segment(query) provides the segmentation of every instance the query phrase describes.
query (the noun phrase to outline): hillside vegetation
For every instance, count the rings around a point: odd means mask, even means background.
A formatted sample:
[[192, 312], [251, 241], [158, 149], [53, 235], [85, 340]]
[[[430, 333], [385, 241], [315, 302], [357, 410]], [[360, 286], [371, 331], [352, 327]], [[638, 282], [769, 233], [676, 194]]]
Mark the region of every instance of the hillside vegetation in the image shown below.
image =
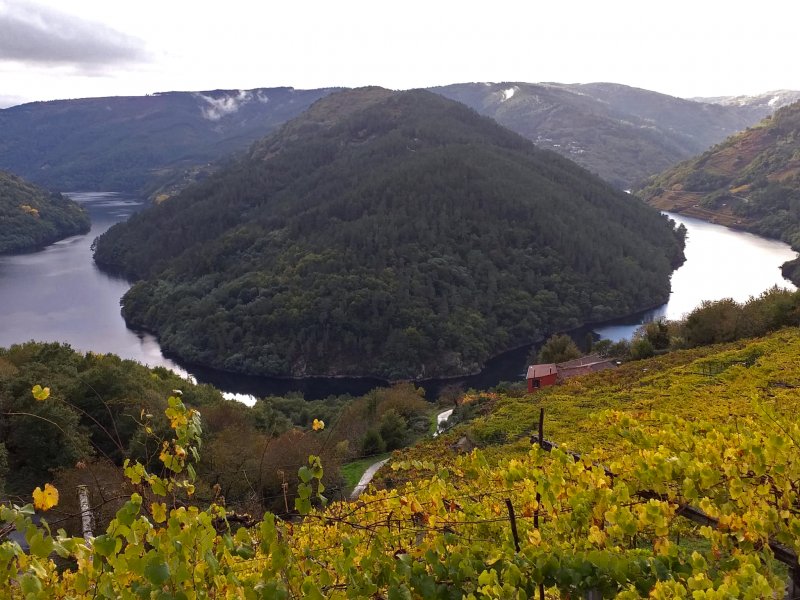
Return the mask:
[[151, 190], [163, 185], [181, 186], [185, 170], [194, 171], [233, 152], [244, 150], [250, 144], [298, 114], [332, 89], [298, 90], [289, 87], [248, 90], [219, 90], [200, 92], [169, 92], [137, 97], [106, 97], [31, 103], [0, 110], [0, 167], [53, 189], [61, 190], [139, 192], [146, 187]]
[[[245, 151], [249, 145], [299, 114], [314, 102], [337, 89], [262, 88], [249, 90], [221, 90], [190, 92], [165, 92], [139, 97], [110, 97], [36, 102], [0, 110], [0, 167], [54, 190], [144, 192], [154, 198], [164, 198], [214, 171], [229, 154]], [[727, 136], [757, 122], [777, 107], [770, 104], [721, 106], [685, 100], [621, 85], [598, 83], [582, 85], [513, 83], [496, 84], [466, 83], [430, 88], [435, 92], [464, 103], [539, 144], [567, 156], [623, 190], [637, 182], [703, 150]]]
[[[698, 157], [682, 163], [651, 179], [639, 193], [652, 206], [747, 230], [761, 235], [780, 239], [788, 243], [796, 250], [800, 250], [800, 102], [780, 109], [773, 115], [752, 128], [731, 137]], [[784, 265], [784, 273], [796, 283], [800, 282], [800, 269], [795, 260]]]
[[[195, 464], [195, 499], [209, 501], [221, 496], [229, 507], [260, 514], [267, 510], [285, 514], [284, 494], [290, 504], [297, 495], [297, 483], [292, 476], [284, 489], [285, 476], [307, 463], [308, 454], [322, 455], [328, 469], [325, 481], [331, 495], [341, 499], [348, 491], [337, 467], [358, 459], [370, 460], [373, 454], [395, 450], [429, 434], [434, 405], [425, 401], [422, 390], [408, 383], [374, 390], [361, 397], [339, 396], [309, 402], [298, 396], [260, 398], [252, 407], [222, 397], [219, 391], [207, 385], [195, 385], [164, 368], [151, 369], [111, 354], [79, 353], [62, 344], [30, 342], [0, 350], [0, 487], [0, 498], [23, 498], [44, 479], [64, 488], [85, 484], [96, 500], [131, 493], [120, 470], [125, 459], [136, 459], [151, 468], [158, 459], [159, 439], [168, 435], [169, 421], [163, 413], [168, 407], [167, 396], [178, 394], [186, 405], [203, 413], [203, 458]], [[67, 521], [70, 532], [79, 533], [79, 525], [74, 518], [75, 497], [64, 498], [57, 512]], [[106, 525], [121, 503], [110, 501], [95, 515], [100, 525]], [[47, 389], [45, 398], [32, 394], [32, 389], [42, 381]], [[326, 423], [324, 437], [314, 433], [314, 422]]]
[[273, 375], [374, 375], [390, 378], [413, 378], [470, 373], [494, 354], [529, 342], [549, 331], [629, 313], [667, 300], [670, 271], [682, 262], [683, 239], [668, 220], [554, 153], [545, 151], [468, 108], [425, 91], [398, 92], [369, 88], [327, 96], [301, 117], [255, 145], [248, 155], [206, 182], [111, 229], [97, 241], [95, 259], [100, 266], [139, 280], [123, 298], [123, 314], [129, 324], [157, 332], [162, 348], [188, 361], [232, 371]]
[[724, 106], [686, 100], [646, 90], [610, 83], [570, 84], [548, 83], [466, 83], [430, 88], [435, 92], [464, 103], [482, 114], [490, 116], [506, 127], [532, 140], [540, 147], [553, 150], [574, 161], [621, 189], [629, 189], [638, 182], [704, 150], [728, 136], [757, 122], [772, 111], [772, 107]]
[[58, 193], [50, 193], [11, 174], [0, 171], [0, 254], [14, 252], [35, 250], [66, 237], [88, 232], [90, 225], [89, 215], [79, 205]]
[[[394, 456], [387, 489], [370, 491], [355, 502], [330, 502], [324, 495], [325, 462], [313, 455], [298, 471], [297, 516], [290, 522], [268, 512], [262, 518], [234, 512], [216, 497], [211, 503], [195, 500], [195, 462], [205, 426], [203, 415], [171, 396], [166, 413], [171, 422], [158, 459], [148, 466], [136, 461], [125, 463], [129, 486], [114, 519], [88, 544], [31, 522], [34, 505], [46, 521], [61, 504], [57, 488], [49, 484], [34, 491], [32, 504], [0, 507], [0, 520], [24, 534], [29, 550], [7, 540], [0, 545], [0, 593], [9, 598], [51, 597], [320, 598], [498, 598], [579, 596], [592, 591], [606, 598], [763, 598], [783, 595], [788, 564], [795, 566], [800, 545], [798, 436], [796, 387], [800, 386], [800, 333], [794, 327], [758, 340], [678, 352], [579, 379], [528, 396], [478, 392], [463, 397], [462, 408], [478, 404], [481, 415], [434, 441]], [[541, 406], [545, 408], [545, 437], [584, 452], [580, 458], [530, 439]], [[461, 456], [449, 445], [460, 435], [469, 434], [481, 448]], [[725, 366], [710, 373], [708, 364]]]

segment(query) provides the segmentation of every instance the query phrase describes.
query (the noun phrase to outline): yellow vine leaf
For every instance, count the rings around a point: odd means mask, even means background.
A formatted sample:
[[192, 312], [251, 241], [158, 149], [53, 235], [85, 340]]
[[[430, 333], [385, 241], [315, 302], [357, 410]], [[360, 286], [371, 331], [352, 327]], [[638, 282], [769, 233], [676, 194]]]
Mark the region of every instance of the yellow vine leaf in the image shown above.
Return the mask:
[[323, 430], [325, 426], [325, 425], [324, 421], [315, 418], [313, 421], [312, 425], [312, 429], [315, 431]]
[[38, 384], [32, 387], [32, 394], [34, 398], [38, 401], [44, 401], [49, 397], [50, 393], [50, 387], [43, 387]]
[[43, 491], [40, 487], [36, 487], [32, 495], [33, 496], [34, 506], [37, 510], [46, 511], [57, 505], [59, 500], [59, 492], [54, 486], [49, 483], [45, 484]]
[[151, 506], [151, 511], [153, 518], [156, 523], [163, 523], [166, 519], [166, 505], [163, 503], [153, 503]]

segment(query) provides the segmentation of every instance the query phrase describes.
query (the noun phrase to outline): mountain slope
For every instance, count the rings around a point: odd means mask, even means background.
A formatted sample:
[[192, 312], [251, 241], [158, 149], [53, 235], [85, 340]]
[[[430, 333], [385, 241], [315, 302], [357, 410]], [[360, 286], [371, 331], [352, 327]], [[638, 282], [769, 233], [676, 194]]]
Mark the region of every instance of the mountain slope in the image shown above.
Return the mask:
[[705, 149], [729, 135], [757, 122], [765, 113], [754, 114], [749, 108], [699, 103], [645, 90], [609, 83], [576, 84], [484, 83], [466, 83], [432, 88], [434, 92], [464, 103], [535, 142], [541, 147], [551, 149], [575, 161], [620, 188], [630, 188], [633, 184]]
[[[756, 126], [732, 137], [698, 157], [682, 163], [650, 180], [641, 192], [642, 197], [651, 205], [664, 210], [674, 211], [780, 239], [792, 245], [795, 250], [800, 250], [800, 102], [783, 108]], [[793, 261], [784, 265], [784, 273], [796, 283], [800, 282], [800, 267]]]
[[185, 168], [204, 164], [240, 150], [300, 113], [331, 89], [295, 90], [290, 87], [241, 91], [221, 90], [205, 92], [169, 92], [140, 97], [113, 97], [29, 103], [0, 111], [0, 168], [6, 169], [37, 183], [59, 190], [137, 191], [155, 179], [176, 177]]
[[[53, 189], [130, 191], [169, 195], [209, 172], [208, 163], [240, 151], [301, 112], [334, 89], [298, 90], [291, 88], [266, 88], [242, 91], [168, 92], [142, 97], [116, 97], [37, 102], [0, 110], [0, 167]], [[689, 101], [621, 85], [601, 83], [581, 85], [512, 83], [504, 84], [453, 84], [431, 90], [466, 104], [544, 147], [560, 152], [623, 189], [707, 148], [727, 136], [756, 122], [776, 107], [720, 106]]]
[[61, 195], [48, 192], [10, 174], [0, 171], [0, 254], [4, 253], [34, 250], [69, 236], [88, 232], [90, 225], [89, 216], [79, 205]]
[[354, 374], [400, 378], [459, 374], [476, 370], [488, 357], [557, 329], [627, 313], [665, 301], [669, 291], [669, 272], [682, 261], [682, 241], [663, 217], [553, 153], [544, 151], [468, 108], [425, 91], [398, 92], [369, 88], [326, 96], [302, 116], [254, 146], [247, 156], [204, 183], [115, 227], [99, 239], [95, 259], [101, 266], [141, 279], [123, 298], [123, 313], [130, 324], [157, 332], [164, 349], [190, 361], [235, 371], [275, 375]]
[[794, 90], [775, 90], [752, 96], [741, 95], [737, 96], [705, 97], [692, 98], [692, 100], [699, 102], [718, 104], [725, 106], [736, 106], [749, 108], [762, 118], [767, 116], [778, 109], [793, 103], [800, 101], [800, 91]]

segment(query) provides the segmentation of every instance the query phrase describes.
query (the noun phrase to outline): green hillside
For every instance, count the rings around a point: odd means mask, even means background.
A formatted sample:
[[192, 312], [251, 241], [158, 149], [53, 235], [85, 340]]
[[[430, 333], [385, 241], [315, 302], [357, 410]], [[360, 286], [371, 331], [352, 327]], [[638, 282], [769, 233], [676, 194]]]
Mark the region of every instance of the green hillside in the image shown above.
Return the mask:
[[274, 375], [374, 375], [397, 378], [455, 375], [475, 371], [489, 356], [528, 342], [550, 331], [632, 312], [666, 301], [671, 270], [682, 262], [682, 239], [664, 218], [554, 153], [545, 151], [468, 108], [425, 91], [398, 92], [369, 88], [327, 96], [302, 116], [255, 145], [248, 155], [206, 182], [115, 227], [98, 240], [95, 258], [100, 266], [140, 280], [123, 298], [123, 314], [130, 325], [157, 332], [162, 347], [186, 360], [232, 371]]
[[464, 83], [432, 88], [435, 92], [464, 103], [480, 113], [494, 118], [502, 125], [532, 140], [540, 147], [552, 150], [572, 160], [621, 189], [629, 189], [642, 180], [700, 152], [728, 136], [753, 124], [771, 112], [771, 107], [760, 108], [725, 106], [687, 100], [655, 92], [612, 83], [571, 84], [506, 82], [502, 83]]
[[[111, 499], [117, 507], [114, 518], [96, 532], [91, 544], [51, 527], [77, 509], [61, 505], [71, 495], [47, 482], [17, 504], [0, 506], [0, 533], [19, 532], [27, 546], [0, 538], [0, 594], [11, 599], [56, 597], [315, 598], [553, 598], [595, 596], [628, 600], [647, 598], [781, 598], [800, 552], [800, 461], [797, 454], [796, 390], [800, 384], [800, 332], [794, 327], [760, 339], [667, 354], [526, 395], [510, 391], [465, 394], [457, 411], [474, 415], [449, 433], [409, 451], [395, 453], [378, 489], [374, 487], [356, 501], [337, 501], [321, 482], [328, 474], [327, 458], [312, 454], [304, 465], [285, 474], [298, 488], [292, 514], [250, 514], [226, 504], [217, 486], [211, 496], [203, 495], [193, 465], [220, 440], [206, 444], [206, 423], [231, 421], [231, 416], [202, 405], [199, 412], [175, 396], [168, 400], [169, 425], [155, 433], [144, 432], [141, 440], [161, 450], [157, 460], [130, 462]], [[327, 448], [326, 430], [308, 431], [309, 447]], [[546, 444], [530, 439], [544, 406]], [[466, 434], [479, 448], [464, 454], [452, 442]], [[62, 399], [35, 400], [47, 411]], [[33, 506], [49, 525], [32, 524]], [[250, 469], [229, 468], [222, 473], [238, 472], [244, 481]], [[6, 364], [33, 364], [11, 354]]]
[[[681, 213], [779, 239], [791, 244], [795, 250], [800, 250], [800, 102], [782, 108], [757, 125], [729, 138], [698, 157], [682, 163], [651, 179], [640, 192], [645, 201], [658, 208]], [[800, 268], [794, 261], [784, 266], [784, 273], [796, 283], [800, 282]]]
[[[0, 499], [23, 497], [43, 481], [53, 481], [61, 488], [87, 484], [95, 497], [114, 497], [130, 492], [120, 471], [125, 459], [139, 459], [149, 466], [157, 460], [159, 443], [147, 436], [162, 437], [169, 435], [169, 419], [165, 418], [169, 395], [180, 395], [182, 401], [203, 414], [203, 460], [196, 464], [196, 498], [213, 499], [216, 485], [229, 506], [261, 513], [284, 508], [281, 470], [293, 472], [306, 463], [309, 453], [323, 456], [329, 470], [325, 482], [342, 497], [345, 481], [337, 474], [339, 464], [369, 458], [372, 453], [366, 441], [375, 440], [378, 452], [391, 451], [429, 435], [430, 422], [435, 406], [425, 401], [421, 390], [408, 383], [374, 390], [362, 397], [338, 396], [310, 402], [298, 396], [260, 398], [252, 407], [227, 399], [214, 387], [194, 384], [163, 368], [150, 368], [114, 355], [76, 352], [66, 344], [29, 342], [0, 350]], [[69, 522], [71, 532], [80, 531], [68, 508], [77, 502], [72, 494], [61, 501], [59, 513]], [[116, 502], [98, 512], [98, 519], [105, 525], [121, 503]], [[313, 429], [314, 418], [326, 423], [324, 447]], [[35, 385], [46, 388], [45, 397], [37, 397], [31, 392]], [[290, 502], [297, 495], [294, 479], [287, 490]], [[0, 544], [4, 532], [0, 523]]]
[[38, 184], [60, 190], [141, 192], [143, 188], [152, 191], [162, 185], [179, 185], [185, 170], [193, 172], [234, 152], [241, 151], [253, 142], [299, 114], [316, 100], [330, 93], [332, 89], [298, 90], [291, 88], [262, 88], [250, 90], [220, 90], [193, 92], [166, 92], [143, 96], [89, 98], [30, 103], [0, 110], [0, 166]]
[[69, 236], [88, 232], [90, 225], [89, 216], [79, 205], [58, 193], [50, 193], [27, 182], [13, 175], [0, 171], [0, 254], [34, 250]]

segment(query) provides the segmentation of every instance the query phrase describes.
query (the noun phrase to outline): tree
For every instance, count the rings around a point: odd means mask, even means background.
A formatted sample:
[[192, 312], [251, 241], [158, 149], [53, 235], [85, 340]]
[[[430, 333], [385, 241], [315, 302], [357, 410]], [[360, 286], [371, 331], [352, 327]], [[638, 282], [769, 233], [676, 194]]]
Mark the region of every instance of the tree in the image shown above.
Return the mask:
[[407, 422], [399, 412], [393, 409], [391, 409], [384, 413], [380, 423], [379, 433], [385, 442], [386, 450], [394, 450], [404, 446], [408, 438], [408, 433]]
[[664, 350], [668, 348], [670, 344], [669, 324], [663, 319], [658, 319], [658, 320], [650, 322], [644, 325], [643, 328], [644, 337], [648, 340], [654, 350]]
[[378, 431], [371, 427], [366, 433], [362, 442], [362, 454], [365, 456], [369, 456], [383, 453], [386, 450], [386, 446], [385, 442]]
[[717, 301], [705, 301], [696, 309], [689, 314], [685, 323], [685, 334], [688, 345], [692, 347], [737, 340], [742, 318], [742, 307], [730, 297]]
[[580, 351], [572, 339], [567, 334], [556, 334], [548, 339], [542, 347], [537, 357], [538, 363], [559, 363], [578, 358], [582, 355]]
[[647, 336], [633, 340], [630, 351], [632, 360], [637, 360], [649, 358], [655, 355], [655, 350], [653, 345]]

